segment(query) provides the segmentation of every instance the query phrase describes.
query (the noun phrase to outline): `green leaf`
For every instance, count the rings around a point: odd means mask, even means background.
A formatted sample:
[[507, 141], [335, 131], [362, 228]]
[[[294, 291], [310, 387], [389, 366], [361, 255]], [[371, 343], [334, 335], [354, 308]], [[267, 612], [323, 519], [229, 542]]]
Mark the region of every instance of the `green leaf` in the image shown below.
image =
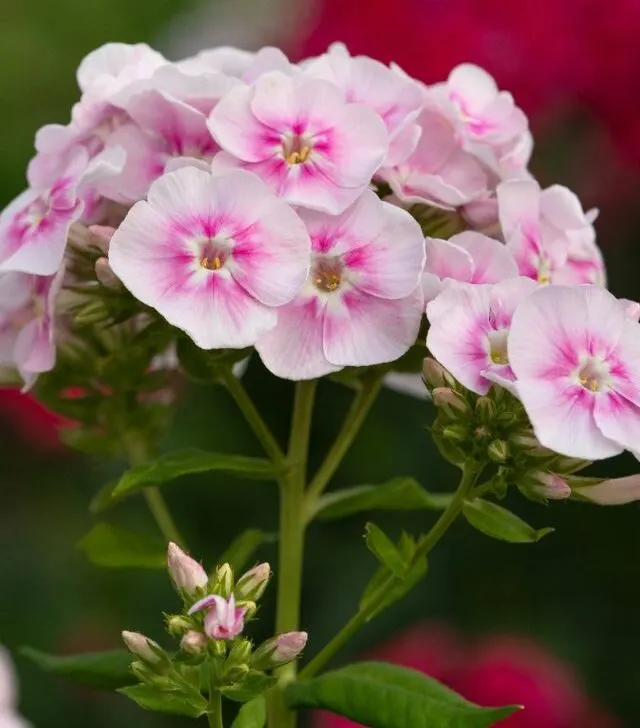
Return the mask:
[[398, 549], [394, 544], [379, 527], [372, 523], [368, 523], [365, 528], [365, 535], [367, 547], [372, 551], [379, 561], [391, 571], [395, 575], [401, 578], [405, 576], [408, 567], [407, 563]]
[[125, 530], [106, 523], [98, 523], [92, 530], [79, 541], [78, 547], [85, 552], [92, 563], [99, 566], [114, 568], [141, 568], [160, 569], [166, 567], [166, 545], [163, 540], [150, 536]]
[[494, 503], [477, 498], [464, 503], [463, 514], [469, 523], [484, 534], [494, 538], [512, 543], [529, 543], [536, 542], [549, 533], [553, 532], [554, 528], [544, 528], [536, 530], [510, 511]]
[[277, 538], [272, 534], [268, 534], [258, 529], [248, 529], [235, 538], [218, 560], [218, 565], [229, 563], [233, 568], [236, 573], [245, 567], [259, 547], [266, 543], [271, 543]]
[[428, 676], [410, 669], [382, 663], [366, 662], [355, 664], [310, 680], [290, 683], [285, 690], [285, 697], [290, 707], [295, 709], [304, 708], [323, 709], [331, 711], [370, 728], [486, 728], [507, 717], [518, 709], [514, 706], [499, 708], [482, 708], [466, 700]]
[[242, 706], [238, 714], [231, 727], [232, 728], [264, 728], [267, 716], [266, 711], [266, 703], [265, 698], [261, 695]]
[[141, 707], [148, 710], [188, 716], [194, 718], [198, 718], [206, 713], [208, 705], [206, 700], [203, 696], [189, 693], [189, 695], [177, 692], [160, 692], [157, 688], [143, 684], [140, 684], [122, 688], [117, 691], [128, 697]]
[[227, 698], [234, 701], [244, 703], [251, 700], [264, 692], [273, 686], [277, 680], [276, 676], [267, 675], [261, 672], [255, 671], [251, 671], [241, 683], [226, 687], [221, 688], [221, 693]]
[[125, 650], [115, 650], [96, 653], [88, 653], [65, 656], [52, 655], [29, 647], [24, 647], [19, 651], [47, 672], [61, 676], [94, 688], [112, 690], [137, 683], [137, 679], [130, 669], [132, 658], [131, 654]]
[[316, 508], [315, 515], [321, 520], [331, 520], [346, 517], [359, 512], [369, 510], [382, 510], [391, 511], [428, 509], [429, 510], [444, 510], [450, 502], [452, 495], [448, 493], [430, 493], [419, 484], [413, 477], [396, 477], [380, 485], [363, 485], [326, 494], [319, 501]]
[[117, 497], [131, 494], [143, 488], [164, 483], [184, 475], [213, 471], [221, 471], [247, 477], [269, 480], [275, 477], [275, 470], [269, 460], [243, 456], [208, 452], [197, 449], [186, 449], [165, 454], [156, 459], [133, 468], [124, 474], [112, 492], [112, 496]]
[[99, 489], [92, 499], [89, 505], [89, 509], [92, 514], [98, 514], [117, 504], [116, 503], [123, 498], [121, 497], [113, 497], [113, 491], [118, 481], [114, 482], [110, 482]]

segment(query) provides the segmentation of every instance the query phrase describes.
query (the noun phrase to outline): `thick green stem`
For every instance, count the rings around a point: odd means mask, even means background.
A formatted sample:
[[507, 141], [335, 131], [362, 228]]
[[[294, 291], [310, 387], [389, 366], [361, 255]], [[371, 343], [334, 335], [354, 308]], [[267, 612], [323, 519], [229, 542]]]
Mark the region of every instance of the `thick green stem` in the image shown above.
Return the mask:
[[[159, 529], [167, 541], [172, 541], [184, 548], [186, 546], [164, 499], [157, 487], [146, 487], [143, 492], [150, 511]], [[143, 438], [131, 434], [125, 437], [124, 445], [129, 461], [132, 466], [143, 464], [152, 458], [152, 451], [148, 444]]]
[[322, 493], [335, 473], [359, 432], [372, 406], [376, 399], [382, 385], [383, 374], [376, 373], [371, 375], [363, 384], [352, 404], [341, 429], [335, 441], [318, 471], [310, 484], [307, 495], [307, 505], [312, 504]]
[[222, 702], [222, 698], [221, 694], [218, 690], [213, 677], [213, 670], [210, 682], [210, 694], [207, 715], [210, 728], [223, 728]]
[[242, 384], [230, 369], [222, 367], [220, 374], [229, 392], [266, 452], [276, 465], [282, 465], [284, 461], [284, 455], [274, 436], [255, 406]]
[[[297, 382], [288, 453], [289, 468], [280, 483], [280, 496], [281, 500], [278, 589], [277, 599], [276, 634], [299, 630], [305, 534], [304, 499], [309, 443], [316, 382]], [[295, 661], [284, 666], [278, 670], [279, 687], [273, 692], [270, 709], [270, 725], [274, 728], [294, 728], [297, 714], [288, 710], [284, 702], [281, 687], [295, 678], [297, 666]]]
[[[361, 610], [350, 619], [333, 638], [305, 667], [300, 673], [300, 677], [307, 678], [315, 674], [338, 653], [341, 648], [376, 614], [382, 601], [387, 597], [389, 589], [393, 588], [395, 577], [390, 573], [388, 577], [377, 592], [379, 598], [371, 600], [366, 610]], [[415, 563], [428, 554], [437, 544], [460, 514], [466, 497], [475, 484], [480, 473], [478, 466], [474, 463], [468, 463], [463, 470], [461, 479], [455, 494], [448, 506], [424, 538], [419, 543], [412, 562]]]

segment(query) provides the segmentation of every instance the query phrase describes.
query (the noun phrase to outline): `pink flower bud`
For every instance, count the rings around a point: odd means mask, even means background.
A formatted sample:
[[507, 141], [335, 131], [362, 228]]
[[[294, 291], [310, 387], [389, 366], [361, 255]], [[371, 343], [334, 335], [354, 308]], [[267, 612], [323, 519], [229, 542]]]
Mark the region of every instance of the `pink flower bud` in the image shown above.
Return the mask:
[[640, 474], [613, 479], [610, 479], [594, 485], [576, 488], [576, 492], [590, 501], [599, 505], [621, 505], [640, 500]]
[[434, 359], [430, 357], [424, 359], [422, 371], [423, 379], [429, 388], [434, 388], [447, 386], [448, 382], [446, 380], [445, 373], [446, 371], [442, 365]]
[[467, 412], [469, 408], [463, 397], [458, 393], [447, 387], [438, 387], [432, 390], [432, 398], [436, 407], [443, 409], [448, 416], [455, 417], [462, 413]]
[[289, 632], [277, 636], [263, 643], [255, 652], [252, 659], [252, 666], [258, 669], [268, 669], [280, 666], [289, 662], [297, 658], [306, 645], [308, 637], [307, 632]]
[[162, 657], [152, 647], [161, 650], [159, 645], [142, 634], [137, 632], [123, 631], [122, 638], [127, 648], [132, 654], [149, 664], [156, 664], [162, 661]]
[[111, 239], [115, 233], [115, 229], [111, 226], [97, 225], [92, 225], [88, 228], [91, 235], [91, 242], [102, 250], [106, 255], [108, 252]]
[[180, 648], [184, 651], [191, 654], [198, 654], [205, 650], [208, 644], [207, 636], [201, 632], [191, 630], [182, 637], [180, 644]]
[[251, 569], [241, 576], [236, 585], [235, 594], [239, 600], [246, 600], [255, 601], [261, 597], [265, 590], [271, 576], [271, 569], [269, 563], [261, 563]]
[[190, 557], [178, 546], [173, 542], [168, 545], [168, 553], [167, 560], [169, 573], [177, 589], [188, 594], [193, 594], [196, 590], [204, 588], [208, 582], [208, 577], [206, 572], [200, 564]]
[[571, 496], [571, 489], [565, 480], [556, 474], [549, 472], [539, 472], [532, 475], [536, 483], [532, 486], [532, 490], [538, 495], [551, 500], [563, 500]]
[[95, 264], [95, 273], [98, 280], [104, 287], [114, 291], [122, 288], [122, 284], [113, 271], [106, 257], [100, 257]]

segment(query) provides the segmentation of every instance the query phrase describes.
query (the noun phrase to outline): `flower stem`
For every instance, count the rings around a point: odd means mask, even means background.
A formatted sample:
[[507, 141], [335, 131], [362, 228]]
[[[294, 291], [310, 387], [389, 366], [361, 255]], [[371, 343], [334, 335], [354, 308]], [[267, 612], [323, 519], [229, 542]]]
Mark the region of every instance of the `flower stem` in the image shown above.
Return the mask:
[[[167, 505], [161, 493], [157, 487], [151, 486], [143, 490], [144, 496], [150, 511], [160, 531], [167, 541], [172, 541], [185, 549], [186, 545], [180, 533]], [[124, 447], [131, 466], [139, 465], [149, 461], [152, 457], [152, 451], [145, 439], [129, 432], [125, 437]]]
[[[376, 614], [382, 601], [388, 596], [389, 589], [393, 588], [395, 577], [390, 573], [377, 592], [379, 598], [371, 600], [366, 609], [358, 612], [345, 624], [333, 638], [305, 667], [300, 674], [300, 678], [308, 678], [315, 674], [336, 655], [339, 650]], [[413, 564], [430, 553], [460, 514], [466, 497], [476, 482], [481, 470], [475, 463], [467, 463], [463, 470], [460, 482], [454, 496], [448, 506], [427, 534], [418, 544], [413, 560]]]
[[266, 452], [276, 465], [283, 465], [284, 455], [274, 436], [255, 406], [242, 384], [229, 368], [222, 367], [220, 374], [226, 387]]
[[382, 386], [383, 374], [376, 372], [366, 379], [353, 402], [341, 429], [321, 466], [312, 480], [307, 493], [307, 504], [312, 503], [320, 496], [330, 481], [359, 432]]
[[[280, 514], [279, 573], [277, 601], [276, 633], [295, 631], [299, 628], [303, 568], [305, 523], [304, 516], [304, 492], [306, 480], [308, 451], [316, 385], [315, 381], [297, 382], [288, 452], [289, 469], [280, 480], [281, 509]], [[286, 707], [282, 694], [282, 687], [295, 678], [297, 666], [295, 661], [284, 666], [278, 670], [279, 686], [273, 691], [270, 708], [270, 725], [274, 728], [295, 728], [297, 715]]]
[[215, 683], [214, 674], [211, 670], [209, 697], [209, 703], [207, 715], [210, 728], [223, 728], [222, 701], [222, 697]]

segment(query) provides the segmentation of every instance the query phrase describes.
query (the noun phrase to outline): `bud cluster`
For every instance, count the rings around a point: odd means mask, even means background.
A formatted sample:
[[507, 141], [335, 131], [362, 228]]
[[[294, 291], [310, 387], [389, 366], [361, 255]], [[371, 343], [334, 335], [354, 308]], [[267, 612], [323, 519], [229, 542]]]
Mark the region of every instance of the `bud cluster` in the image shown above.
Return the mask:
[[494, 473], [490, 481], [493, 491], [498, 495], [503, 495], [509, 485], [515, 485], [529, 499], [540, 502], [564, 499], [572, 496], [571, 486], [580, 479], [573, 474], [588, 466], [591, 462], [560, 455], [542, 446], [537, 439], [521, 402], [505, 388], [493, 387], [483, 396], [467, 390], [440, 364], [433, 358], [426, 358], [423, 365], [423, 378], [438, 413], [432, 428], [432, 435], [441, 455], [459, 467], [469, 460], [487, 466], [493, 466]]
[[297, 658], [307, 644], [306, 632], [285, 633], [271, 638], [256, 648], [244, 634], [246, 624], [256, 616], [258, 601], [264, 593], [271, 576], [270, 566], [266, 563], [256, 565], [236, 579], [231, 565], [227, 563], [218, 566], [210, 576], [201, 565], [172, 542], [168, 548], [167, 562], [169, 574], [183, 602], [183, 610], [178, 614], [166, 615], [166, 626], [168, 633], [179, 639], [179, 649], [173, 654], [166, 653], [157, 643], [140, 633], [126, 631], [121, 634], [127, 647], [136, 659], [132, 664], [132, 669], [141, 682], [160, 691], [184, 692], [185, 682], [199, 692], [199, 666], [206, 663], [213, 679], [223, 694], [236, 695], [258, 694], [269, 687], [274, 679], [267, 672]]

